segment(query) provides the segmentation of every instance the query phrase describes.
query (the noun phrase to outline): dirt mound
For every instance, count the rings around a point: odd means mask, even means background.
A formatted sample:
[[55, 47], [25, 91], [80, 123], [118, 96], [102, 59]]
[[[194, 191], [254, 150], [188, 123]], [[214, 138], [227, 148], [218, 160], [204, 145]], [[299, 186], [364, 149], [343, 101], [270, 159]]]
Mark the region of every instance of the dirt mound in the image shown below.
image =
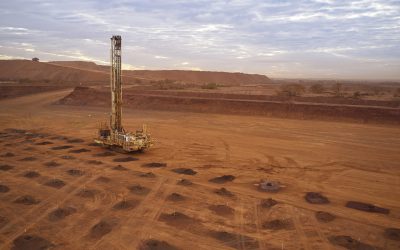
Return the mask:
[[268, 192], [278, 192], [281, 188], [281, 184], [277, 181], [265, 180], [261, 180], [257, 185], [259, 191]]
[[192, 175], [196, 175], [197, 173], [197, 172], [189, 168], [177, 168], [170, 170], [172, 171], [179, 174]]
[[40, 200], [38, 200], [33, 197], [29, 195], [23, 195], [25, 196], [21, 196], [17, 198], [14, 202], [15, 203], [26, 205], [34, 205], [40, 203]]
[[2, 216], [0, 216], [0, 229], [8, 223], [9, 221], [6, 217]]
[[150, 163], [146, 163], [141, 165], [144, 167], [153, 168], [157, 168], [166, 167], [167, 165], [166, 163], [152, 162]]
[[59, 189], [65, 186], [66, 184], [65, 182], [59, 179], [52, 179], [50, 180], [44, 184], [44, 185], [55, 188]]
[[117, 220], [115, 219], [104, 219], [100, 221], [90, 229], [89, 237], [95, 239], [99, 239], [103, 237], [105, 235], [111, 232], [113, 229], [117, 224]]
[[112, 180], [110, 178], [102, 176], [101, 176], [97, 178], [96, 181], [106, 183], [110, 182]]
[[64, 219], [64, 218], [77, 212], [77, 209], [72, 207], [71, 207], [67, 206], [69, 207], [59, 208], [58, 208], [49, 213], [48, 218], [49, 220], [54, 222], [57, 221]]
[[9, 158], [9, 157], [13, 157], [16, 155], [14, 153], [8, 152], [4, 154], [0, 156], [0, 157]]
[[0, 193], [5, 193], [9, 192], [10, 188], [8, 186], [0, 184]]
[[187, 198], [182, 195], [177, 193], [174, 193], [170, 194], [167, 198], [167, 200], [175, 202], [183, 201], [186, 200], [186, 199]]
[[96, 194], [100, 193], [99, 192], [98, 190], [92, 189], [85, 189], [87, 188], [79, 190], [76, 194], [76, 196], [84, 198], [95, 198]]
[[353, 237], [342, 235], [338, 235], [340, 236], [332, 236], [327, 239], [331, 242], [331, 244], [343, 247], [347, 249], [356, 250], [375, 250], [379, 249], [375, 247], [361, 242], [357, 240], [352, 238]]
[[315, 192], [307, 192], [304, 198], [305, 198], [306, 201], [312, 204], [326, 204], [330, 202], [328, 198], [319, 193]]
[[53, 144], [53, 142], [49, 141], [45, 141], [41, 142], [35, 143], [35, 145], [46, 145]]
[[126, 162], [137, 161], [138, 159], [139, 158], [135, 158], [130, 156], [129, 157], [117, 158], [113, 159], [114, 162]]
[[175, 248], [177, 247], [171, 245], [165, 241], [161, 241], [154, 239], [149, 239], [144, 241], [140, 244], [138, 249], [141, 250], [177, 250], [180, 248]]
[[102, 161], [94, 160], [88, 160], [87, 163], [93, 165], [100, 165], [104, 163]]
[[114, 205], [113, 208], [115, 210], [129, 210], [134, 208], [141, 202], [138, 200], [122, 200]]
[[150, 191], [150, 189], [146, 187], [139, 185], [131, 185], [133, 186], [129, 186], [128, 189], [133, 193], [139, 195], [147, 195]]
[[57, 146], [49, 148], [52, 150], [61, 150], [73, 148], [73, 146], [69, 145], [64, 145], [62, 146]]
[[212, 211], [218, 215], [223, 216], [227, 216], [229, 217], [234, 215], [234, 209], [228, 206], [224, 205], [211, 205], [207, 208]]
[[189, 186], [193, 184], [190, 180], [186, 179], [181, 179], [179, 180], [178, 180], [177, 184], [180, 185], [185, 186]]
[[44, 163], [44, 165], [51, 168], [60, 166], [63, 165], [54, 161], [51, 161], [49, 162]]
[[121, 165], [116, 165], [118, 166], [113, 167], [113, 170], [124, 171], [125, 171], [129, 170]]
[[277, 204], [279, 203], [275, 200], [271, 198], [267, 198], [269, 199], [265, 199], [261, 201], [261, 207], [264, 208], [270, 208], [276, 205]]
[[36, 178], [40, 176], [40, 174], [38, 172], [34, 171], [28, 171], [24, 173], [23, 176], [27, 178]]
[[35, 157], [26, 157], [19, 160], [20, 161], [35, 161], [38, 159]]
[[222, 176], [213, 178], [208, 181], [211, 182], [221, 184], [228, 182], [230, 182], [234, 180], [235, 178], [235, 176], [231, 175], [224, 175]]
[[67, 170], [67, 173], [72, 176], [80, 176], [84, 175], [84, 172], [80, 170], [76, 169], [69, 169], [71, 170]]
[[244, 235], [236, 234], [224, 231], [210, 231], [210, 236], [226, 245], [235, 249], [247, 249], [259, 249], [259, 245], [257, 240], [248, 236]]
[[351, 208], [358, 210], [375, 213], [389, 214], [390, 212], [390, 210], [386, 208], [379, 207], [372, 204], [360, 202], [354, 201], [349, 201], [346, 203], [346, 207]]
[[400, 241], [400, 229], [398, 228], [387, 228], [386, 230], [385, 228], [384, 236], [388, 239], [396, 241]]
[[68, 155], [64, 155], [59, 157], [62, 159], [69, 160], [77, 159], [76, 158], [76, 157]]
[[262, 228], [272, 230], [285, 230], [292, 229], [293, 227], [293, 222], [289, 219], [276, 219], [268, 221], [267, 221], [262, 224]]
[[70, 143], [82, 143], [85, 141], [82, 139], [76, 139], [72, 138], [74, 139], [68, 139], [67, 142]]
[[154, 178], [157, 176], [155, 174], [151, 172], [146, 172], [148, 173], [141, 173], [140, 172], [139, 177], [150, 178]]
[[214, 190], [214, 194], [215, 193], [221, 196], [231, 197], [231, 198], [235, 196], [232, 192], [229, 191], [225, 188], [222, 188]]
[[178, 228], [183, 229], [181, 228], [186, 228], [191, 227], [195, 224], [199, 223], [199, 221], [180, 212], [174, 212], [170, 214], [163, 213], [160, 215], [159, 220], [164, 222], [168, 225]]
[[336, 217], [336, 216], [328, 212], [321, 211], [317, 211], [315, 214], [316, 219], [320, 222], [329, 222], [333, 221]]
[[79, 149], [78, 149], [67, 151], [70, 153], [77, 153], [90, 152], [91, 150], [83, 148]]
[[0, 165], [0, 171], [6, 171], [10, 170], [14, 168], [14, 166], [9, 165], [5, 164], [1, 164], [3, 165]]
[[22, 235], [14, 239], [13, 243], [12, 250], [39, 250], [50, 249], [54, 247], [55, 245], [49, 241], [41, 237], [35, 235], [31, 235], [25, 234], [27, 235]]
[[108, 151], [104, 151], [106, 152], [99, 153], [92, 155], [95, 157], [104, 157], [111, 156], [115, 156], [115, 153], [110, 152]]

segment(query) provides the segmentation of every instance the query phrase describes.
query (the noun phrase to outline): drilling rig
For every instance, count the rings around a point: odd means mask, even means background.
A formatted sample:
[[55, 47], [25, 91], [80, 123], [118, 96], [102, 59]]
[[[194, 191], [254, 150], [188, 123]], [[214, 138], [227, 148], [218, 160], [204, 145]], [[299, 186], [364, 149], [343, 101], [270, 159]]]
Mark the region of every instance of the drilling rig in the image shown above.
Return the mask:
[[95, 140], [96, 143], [118, 149], [121, 149], [126, 152], [139, 151], [146, 150], [152, 146], [153, 142], [149, 133], [147, 133], [146, 125], [142, 125], [142, 129], [138, 130], [134, 133], [127, 132], [123, 129], [122, 122], [122, 89], [121, 66], [121, 36], [112, 36], [111, 41], [111, 70], [110, 74], [111, 96], [111, 109], [110, 124], [103, 123], [98, 132], [98, 136]]

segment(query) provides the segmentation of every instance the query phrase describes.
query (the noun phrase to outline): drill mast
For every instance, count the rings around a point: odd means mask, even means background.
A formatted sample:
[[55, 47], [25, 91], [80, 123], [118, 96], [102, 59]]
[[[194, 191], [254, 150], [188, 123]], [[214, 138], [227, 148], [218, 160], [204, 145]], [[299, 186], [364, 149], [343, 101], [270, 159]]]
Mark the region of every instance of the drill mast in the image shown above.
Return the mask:
[[112, 108], [110, 124], [113, 131], [121, 132], [123, 131], [122, 124], [122, 97], [121, 64], [121, 36], [112, 36], [111, 41], [111, 83], [111, 94]]

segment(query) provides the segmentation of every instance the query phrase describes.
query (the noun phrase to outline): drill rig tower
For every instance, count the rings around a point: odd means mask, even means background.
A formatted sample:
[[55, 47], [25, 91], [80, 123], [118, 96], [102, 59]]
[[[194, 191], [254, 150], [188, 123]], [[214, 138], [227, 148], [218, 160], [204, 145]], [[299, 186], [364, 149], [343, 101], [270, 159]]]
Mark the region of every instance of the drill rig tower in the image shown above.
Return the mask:
[[150, 148], [152, 145], [151, 135], [147, 133], [145, 124], [143, 125], [141, 130], [138, 130], [134, 133], [125, 132], [122, 126], [122, 89], [121, 66], [121, 36], [113, 36], [111, 39], [111, 70], [110, 74], [111, 78], [111, 110], [110, 125], [105, 125], [100, 128], [98, 134], [98, 138], [95, 139], [95, 142], [102, 145], [120, 148], [127, 152], [138, 151], [144, 150]]

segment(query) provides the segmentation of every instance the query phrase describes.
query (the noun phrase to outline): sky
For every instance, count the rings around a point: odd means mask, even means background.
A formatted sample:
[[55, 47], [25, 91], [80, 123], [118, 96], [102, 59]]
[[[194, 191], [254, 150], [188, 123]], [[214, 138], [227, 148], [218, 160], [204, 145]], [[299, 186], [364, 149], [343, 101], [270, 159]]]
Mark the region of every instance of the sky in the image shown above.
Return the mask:
[[177, 0], [70, 0], [66, 1], [56, 0], [0, 1], [0, 59], [29, 59], [33, 57], [39, 57], [41, 61], [66, 60], [82, 60], [105, 64], [109, 63], [110, 37], [114, 35], [122, 35], [122, 53], [123, 69], [175, 69], [241, 72], [263, 74], [276, 78], [364, 79], [400, 80], [400, 0], [224, 0], [195, 0], [191, 1]]

